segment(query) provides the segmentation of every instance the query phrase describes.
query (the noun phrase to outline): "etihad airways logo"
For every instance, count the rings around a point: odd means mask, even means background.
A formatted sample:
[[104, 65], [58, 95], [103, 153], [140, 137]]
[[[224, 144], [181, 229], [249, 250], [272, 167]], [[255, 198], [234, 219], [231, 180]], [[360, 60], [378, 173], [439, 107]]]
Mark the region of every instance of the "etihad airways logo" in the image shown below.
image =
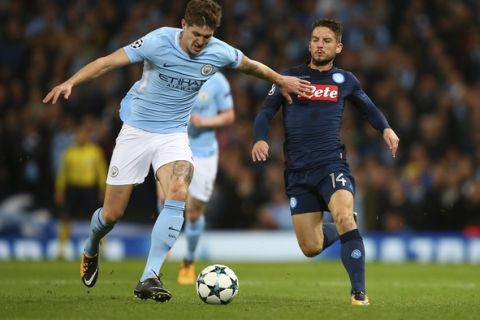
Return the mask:
[[338, 100], [338, 86], [336, 85], [326, 84], [313, 84], [310, 86], [310, 90], [311, 91], [307, 92], [308, 98], [303, 97], [299, 97], [299, 100], [320, 100], [337, 102]]
[[176, 77], [173, 77], [165, 74], [159, 73], [159, 79], [163, 81], [167, 87], [178, 89], [189, 92], [194, 92], [199, 91], [201, 87], [206, 80], [200, 80]]

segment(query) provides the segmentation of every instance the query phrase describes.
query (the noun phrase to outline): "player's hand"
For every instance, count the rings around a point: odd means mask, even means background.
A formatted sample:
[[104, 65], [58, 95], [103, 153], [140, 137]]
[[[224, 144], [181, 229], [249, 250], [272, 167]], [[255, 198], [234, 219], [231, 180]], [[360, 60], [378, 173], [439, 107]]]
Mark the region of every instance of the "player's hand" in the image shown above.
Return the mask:
[[297, 96], [302, 96], [308, 99], [308, 93], [311, 91], [310, 82], [306, 80], [300, 79], [296, 77], [290, 76], [282, 76], [282, 80], [278, 85], [280, 88], [282, 94], [290, 105], [293, 101], [290, 94], [294, 94]]
[[190, 120], [191, 124], [197, 128], [199, 128], [203, 127], [203, 118], [198, 115], [194, 114], [192, 114]]
[[260, 161], [266, 161], [269, 155], [268, 153], [269, 147], [269, 146], [266, 141], [260, 140], [255, 143], [252, 149], [252, 158], [253, 162]]
[[393, 158], [395, 158], [398, 147], [399, 141], [399, 139], [395, 132], [390, 128], [386, 128], [383, 132], [383, 137], [387, 145], [391, 152]]
[[44, 102], [42, 103], [47, 103], [52, 100], [52, 105], [56, 103], [60, 95], [63, 95], [65, 99], [68, 99], [71, 93], [73, 85], [67, 82], [65, 82], [53, 88], [45, 97], [42, 101]]

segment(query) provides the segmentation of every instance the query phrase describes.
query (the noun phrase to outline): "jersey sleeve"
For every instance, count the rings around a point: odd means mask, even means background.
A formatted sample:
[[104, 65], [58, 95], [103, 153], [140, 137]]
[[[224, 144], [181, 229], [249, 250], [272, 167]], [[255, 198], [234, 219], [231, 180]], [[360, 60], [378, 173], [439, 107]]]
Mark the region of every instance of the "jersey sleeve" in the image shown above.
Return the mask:
[[353, 82], [353, 89], [351, 94], [347, 98], [347, 100], [351, 101], [355, 107], [357, 107], [362, 114], [369, 122], [373, 127], [382, 133], [384, 129], [385, 129], [390, 127], [384, 115], [377, 107], [363, 90], [360, 86], [358, 79], [354, 75], [350, 73]]
[[231, 92], [231, 89], [227, 79], [223, 75], [219, 74], [218, 79], [217, 85], [218, 85], [215, 96], [215, 101], [219, 111], [224, 111], [233, 108], [233, 100]]
[[142, 61], [146, 59], [155, 51], [156, 43], [158, 41], [158, 37], [156, 37], [153, 31], [146, 35], [130, 44], [124, 47], [123, 48], [127, 55], [131, 63], [134, 63]]
[[255, 143], [258, 141], [262, 140], [266, 141], [268, 136], [270, 122], [278, 111], [280, 107], [285, 101], [280, 89], [273, 83], [272, 87], [264, 101], [260, 110], [255, 119], [253, 132], [254, 142]]
[[219, 42], [221, 46], [222, 53], [220, 59], [222, 59], [221, 64], [223, 65], [222, 66], [235, 69], [239, 67], [243, 58], [243, 52], [238, 49], [235, 48], [227, 43], [217, 39]]

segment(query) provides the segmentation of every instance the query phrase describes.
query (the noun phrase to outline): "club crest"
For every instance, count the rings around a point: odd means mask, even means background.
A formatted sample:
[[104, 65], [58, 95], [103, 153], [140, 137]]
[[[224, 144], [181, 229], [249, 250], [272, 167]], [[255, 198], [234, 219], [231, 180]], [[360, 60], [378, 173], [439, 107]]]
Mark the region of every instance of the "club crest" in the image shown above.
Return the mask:
[[211, 64], [208, 64], [204, 65], [201, 69], [201, 74], [205, 76], [210, 75], [213, 71], [213, 66]]

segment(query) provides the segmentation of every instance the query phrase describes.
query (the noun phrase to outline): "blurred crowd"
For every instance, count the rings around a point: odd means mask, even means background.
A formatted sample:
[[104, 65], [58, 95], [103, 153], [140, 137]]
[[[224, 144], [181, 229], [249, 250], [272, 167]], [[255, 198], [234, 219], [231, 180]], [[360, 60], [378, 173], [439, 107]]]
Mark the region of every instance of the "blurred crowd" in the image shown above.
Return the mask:
[[[311, 23], [319, 17], [336, 18], [344, 23], [344, 50], [337, 58], [335, 64], [356, 74], [366, 92], [384, 113], [401, 140], [399, 153], [394, 160], [379, 135], [351, 104], [344, 111], [342, 138], [347, 147], [347, 155], [357, 182], [356, 206], [362, 229], [370, 231], [441, 230], [468, 230], [480, 225], [480, 1], [429, 0], [401, 1], [373, 0], [360, 1], [350, 0], [222, 0], [223, 20], [215, 36], [242, 50], [247, 56], [263, 62], [278, 71], [302, 63], [309, 58], [307, 49]], [[132, 84], [141, 77], [142, 66], [138, 64], [110, 72], [93, 81], [76, 87], [70, 98], [53, 105], [44, 105], [41, 100], [51, 87], [63, 81], [88, 62], [132, 42], [157, 27], [180, 25], [186, 1], [80, 0], [0, 0], [0, 201], [19, 193], [34, 194], [35, 206], [55, 211], [54, 183], [63, 151], [72, 143], [75, 129], [80, 123], [88, 126], [91, 140], [102, 148], [108, 160], [121, 124], [118, 114], [120, 100]], [[212, 228], [235, 229], [270, 229], [291, 228], [288, 201], [284, 193], [281, 114], [276, 116], [270, 130], [271, 157], [266, 164], [253, 164], [250, 158], [253, 120], [272, 84], [229, 70], [224, 71], [231, 84], [237, 118], [235, 124], [217, 132], [221, 150], [217, 187], [207, 213], [208, 226]], [[154, 181], [151, 174], [145, 185], [138, 188], [123, 220], [149, 222], [155, 209]], [[83, 219], [88, 220], [92, 212], [85, 212]]]

